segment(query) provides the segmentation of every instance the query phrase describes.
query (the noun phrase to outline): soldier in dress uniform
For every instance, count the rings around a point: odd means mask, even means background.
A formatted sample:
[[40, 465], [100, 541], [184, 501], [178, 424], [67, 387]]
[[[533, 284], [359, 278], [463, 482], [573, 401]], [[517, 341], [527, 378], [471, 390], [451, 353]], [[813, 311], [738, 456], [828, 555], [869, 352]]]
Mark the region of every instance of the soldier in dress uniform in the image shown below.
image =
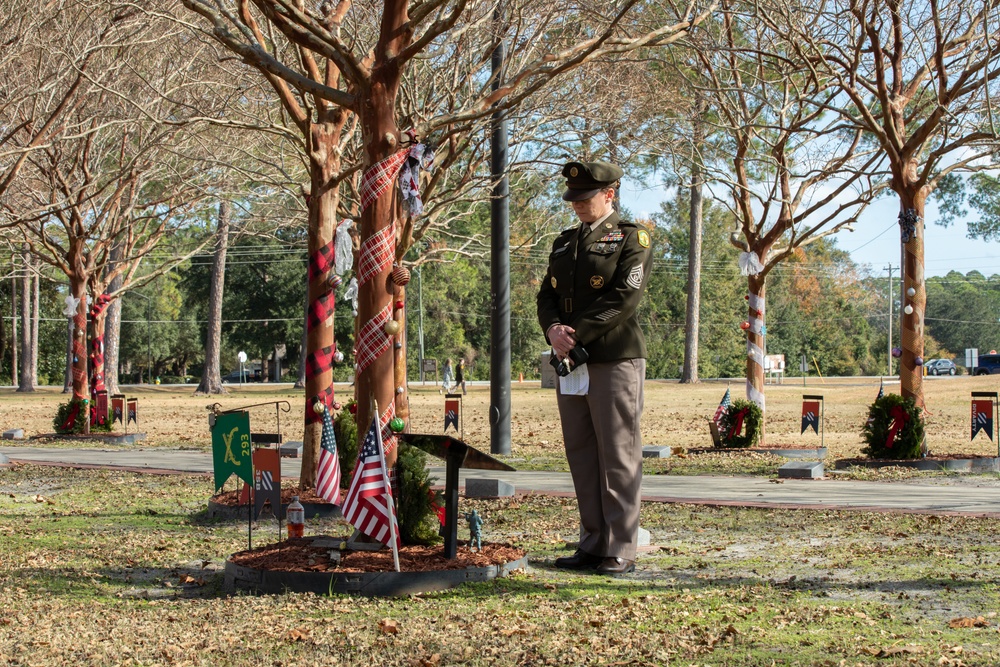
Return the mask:
[[557, 558], [555, 566], [613, 575], [634, 571], [639, 523], [642, 452], [640, 429], [647, 348], [636, 314], [651, 269], [650, 232], [620, 219], [614, 205], [616, 187], [624, 171], [610, 162], [569, 162], [562, 171], [567, 187], [562, 199], [570, 202], [581, 224], [561, 233], [553, 243], [547, 272], [536, 300], [539, 323], [558, 360], [566, 359], [574, 347], [581, 344], [589, 356], [588, 362], [572, 371], [589, 375], [589, 388], [571, 396], [557, 382], [557, 396], [565, 447], [579, 506], [581, 527], [579, 547], [573, 556]]

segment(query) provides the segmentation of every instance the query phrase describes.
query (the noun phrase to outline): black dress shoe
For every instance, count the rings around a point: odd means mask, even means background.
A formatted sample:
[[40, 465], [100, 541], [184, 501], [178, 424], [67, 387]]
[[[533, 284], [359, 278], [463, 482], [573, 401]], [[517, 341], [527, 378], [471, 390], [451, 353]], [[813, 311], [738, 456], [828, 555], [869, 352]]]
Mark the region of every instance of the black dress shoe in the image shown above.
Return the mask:
[[618, 557], [609, 557], [604, 558], [596, 570], [598, 574], [609, 575], [616, 575], [629, 573], [635, 571], [635, 561], [625, 559]]
[[578, 548], [572, 556], [561, 557], [556, 559], [554, 564], [557, 568], [577, 570], [593, 569], [597, 567], [605, 560], [601, 557], [590, 554]]

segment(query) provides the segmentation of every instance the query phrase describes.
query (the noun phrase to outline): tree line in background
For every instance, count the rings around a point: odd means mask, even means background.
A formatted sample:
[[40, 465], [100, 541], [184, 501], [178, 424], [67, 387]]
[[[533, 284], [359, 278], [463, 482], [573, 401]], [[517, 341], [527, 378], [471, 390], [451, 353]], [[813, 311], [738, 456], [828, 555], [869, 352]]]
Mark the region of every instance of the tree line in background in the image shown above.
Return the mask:
[[[803, 250], [772, 275], [766, 344], [768, 354], [784, 354], [789, 376], [800, 376], [799, 359], [805, 354], [812, 375], [886, 375], [890, 294], [886, 277], [872, 275], [829, 241], [821, 241]], [[274, 239], [242, 238], [229, 247], [223, 303], [222, 371], [237, 370], [237, 352], [247, 352], [250, 366], [272, 381], [277, 364], [285, 381], [299, 381], [302, 349], [305, 254], [293, 231]], [[126, 293], [122, 300], [120, 376], [121, 382], [197, 382], [203, 370], [212, 256], [196, 256], [143, 288]], [[489, 379], [489, 258], [454, 256], [451, 261], [425, 264], [415, 275], [407, 310], [410, 382], [418, 381], [419, 335], [422, 328], [425, 358], [438, 360], [439, 369], [446, 358], [466, 358], [469, 380]], [[687, 202], [679, 198], [664, 204], [650, 221], [656, 258], [640, 316], [649, 345], [648, 377], [679, 379], [683, 363], [688, 247]], [[702, 281], [700, 377], [740, 377], [745, 367], [744, 330], [746, 282], [736, 264], [737, 250], [724, 241], [731, 225], [723, 208], [709, 205], [706, 212]], [[958, 357], [966, 347], [1000, 349], [1000, 276], [954, 273], [928, 279], [928, 357]], [[512, 252], [512, 366], [515, 377], [538, 378], [541, 353], [548, 351], [535, 319], [535, 295], [548, 260], [544, 250], [524, 250]], [[54, 280], [41, 279], [38, 382], [60, 385], [65, 382], [67, 321], [62, 314], [64, 291]], [[4, 324], [0, 382], [10, 383], [14, 346], [13, 317], [20, 325], [22, 280], [15, 276], [0, 284], [0, 307]], [[336, 319], [336, 338], [340, 349], [351, 350], [354, 332], [350, 317]], [[468, 217], [469, 233], [488, 234], [488, 216], [481, 214]], [[351, 379], [351, 355], [334, 368], [339, 382]], [[893, 313], [900, 312], [898, 280], [894, 288]], [[561, 216], [571, 225], [568, 211]]]

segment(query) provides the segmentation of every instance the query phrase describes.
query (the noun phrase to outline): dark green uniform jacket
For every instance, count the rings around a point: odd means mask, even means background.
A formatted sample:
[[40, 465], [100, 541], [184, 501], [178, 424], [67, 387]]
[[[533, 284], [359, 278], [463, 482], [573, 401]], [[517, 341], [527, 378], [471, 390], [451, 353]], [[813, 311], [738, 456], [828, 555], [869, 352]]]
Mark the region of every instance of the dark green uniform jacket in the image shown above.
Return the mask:
[[555, 240], [549, 259], [549, 266], [537, 298], [537, 314], [543, 332], [556, 323], [567, 324], [576, 330], [576, 337], [587, 351], [591, 362], [603, 362], [646, 357], [645, 341], [636, 315], [636, 310], [645, 288], [652, 265], [649, 233], [634, 224], [621, 221], [617, 213], [613, 213], [588, 235], [585, 225], [563, 231]]

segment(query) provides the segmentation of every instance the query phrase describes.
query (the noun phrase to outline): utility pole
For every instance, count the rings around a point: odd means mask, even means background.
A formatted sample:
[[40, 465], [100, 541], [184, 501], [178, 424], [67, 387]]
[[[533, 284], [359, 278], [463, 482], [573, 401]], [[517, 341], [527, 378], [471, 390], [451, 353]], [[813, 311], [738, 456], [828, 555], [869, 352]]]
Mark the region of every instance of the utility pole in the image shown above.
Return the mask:
[[889, 288], [888, 307], [888, 343], [887, 354], [888, 366], [887, 375], [892, 376], [892, 347], [893, 311], [893, 294], [892, 275], [894, 268], [891, 264], [887, 268], [889, 275], [888, 284]]

